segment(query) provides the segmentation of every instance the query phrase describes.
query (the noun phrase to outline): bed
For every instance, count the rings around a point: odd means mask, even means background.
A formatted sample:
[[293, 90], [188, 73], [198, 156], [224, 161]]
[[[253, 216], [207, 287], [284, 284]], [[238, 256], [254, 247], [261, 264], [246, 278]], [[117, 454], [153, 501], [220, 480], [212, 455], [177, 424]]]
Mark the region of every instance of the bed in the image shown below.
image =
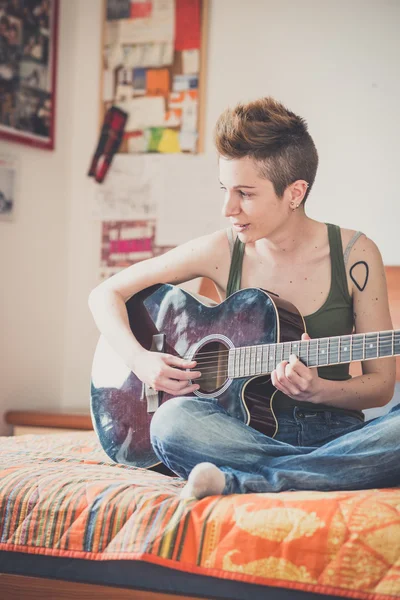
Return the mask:
[[[164, 600], [205, 598], [227, 600], [320, 600], [328, 598], [348, 598], [370, 600], [387, 600], [400, 597], [400, 488], [341, 492], [290, 492], [209, 497], [199, 501], [179, 499], [179, 492], [184, 483], [179, 479], [155, 472], [113, 463], [103, 451], [94, 432], [0, 437], [0, 600], [42, 599], [47, 600], [79, 599]], [[385, 267], [394, 329], [400, 328], [400, 267]], [[204, 279], [199, 293], [215, 300], [215, 289]], [[369, 409], [367, 418], [378, 417], [383, 409]], [[400, 387], [398, 393], [386, 410], [399, 401]], [[398, 356], [397, 377], [400, 381], [400, 360]]]
[[199, 501], [179, 499], [182, 480], [159, 473], [113, 463], [103, 451], [94, 432], [85, 432], [0, 438], [0, 599], [117, 598], [136, 600], [166, 600], [175, 598], [262, 599], [288, 599], [356, 598], [372, 600], [389, 600], [400, 596], [400, 489], [383, 489], [343, 492], [290, 492], [209, 497]]

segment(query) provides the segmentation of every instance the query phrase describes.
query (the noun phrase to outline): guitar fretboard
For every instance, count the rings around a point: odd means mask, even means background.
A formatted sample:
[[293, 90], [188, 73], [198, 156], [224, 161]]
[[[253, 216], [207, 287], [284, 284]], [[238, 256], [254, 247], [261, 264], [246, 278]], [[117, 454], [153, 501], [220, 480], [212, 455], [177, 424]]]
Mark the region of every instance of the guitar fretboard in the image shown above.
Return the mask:
[[246, 377], [271, 373], [283, 359], [288, 361], [291, 354], [295, 354], [307, 367], [317, 367], [368, 360], [396, 355], [400, 355], [400, 330], [379, 332], [313, 339], [308, 341], [296, 341], [262, 345], [249, 346], [229, 349], [228, 377], [233, 378]]

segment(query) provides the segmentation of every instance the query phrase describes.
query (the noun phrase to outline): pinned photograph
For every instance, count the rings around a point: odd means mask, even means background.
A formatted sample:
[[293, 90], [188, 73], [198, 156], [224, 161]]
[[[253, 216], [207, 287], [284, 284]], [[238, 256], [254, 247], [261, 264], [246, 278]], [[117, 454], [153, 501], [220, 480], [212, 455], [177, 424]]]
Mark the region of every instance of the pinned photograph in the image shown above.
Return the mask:
[[0, 0], [0, 138], [47, 149], [54, 149], [55, 118], [54, 113], [56, 81], [56, 65], [57, 25], [59, 0]]
[[5, 155], [0, 155], [0, 221], [12, 220], [14, 215], [15, 190], [16, 182], [16, 159]]

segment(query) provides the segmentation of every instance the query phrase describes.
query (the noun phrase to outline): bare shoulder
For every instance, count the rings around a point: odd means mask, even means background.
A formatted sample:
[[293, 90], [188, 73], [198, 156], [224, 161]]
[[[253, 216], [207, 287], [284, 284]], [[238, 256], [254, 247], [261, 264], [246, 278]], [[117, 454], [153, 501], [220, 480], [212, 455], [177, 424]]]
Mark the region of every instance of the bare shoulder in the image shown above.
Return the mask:
[[[347, 262], [347, 268], [351, 268], [355, 261], [361, 261], [366, 259], [380, 263], [382, 263], [382, 259], [380, 251], [375, 242], [364, 233], [360, 232], [361, 234], [355, 240], [351, 246]], [[352, 241], [358, 232], [356, 230], [341, 228], [342, 242], [344, 253], [348, 247], [348, 244]]]

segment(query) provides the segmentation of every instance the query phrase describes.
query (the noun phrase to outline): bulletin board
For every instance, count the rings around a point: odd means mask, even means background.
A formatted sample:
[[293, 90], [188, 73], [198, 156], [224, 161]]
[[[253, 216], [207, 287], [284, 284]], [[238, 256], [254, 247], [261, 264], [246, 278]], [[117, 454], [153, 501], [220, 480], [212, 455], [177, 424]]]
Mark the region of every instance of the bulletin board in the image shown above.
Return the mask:
[[204, 136], [206, 50], [207, 45], [208, 0], [104, 0], [101, 73], [100, 130], [106, 111], [114, 105], [128, 114], [123, 137], [118, 152], [135, 154], [158, 153], [182, 153], [195, 154], [203, 152]]

